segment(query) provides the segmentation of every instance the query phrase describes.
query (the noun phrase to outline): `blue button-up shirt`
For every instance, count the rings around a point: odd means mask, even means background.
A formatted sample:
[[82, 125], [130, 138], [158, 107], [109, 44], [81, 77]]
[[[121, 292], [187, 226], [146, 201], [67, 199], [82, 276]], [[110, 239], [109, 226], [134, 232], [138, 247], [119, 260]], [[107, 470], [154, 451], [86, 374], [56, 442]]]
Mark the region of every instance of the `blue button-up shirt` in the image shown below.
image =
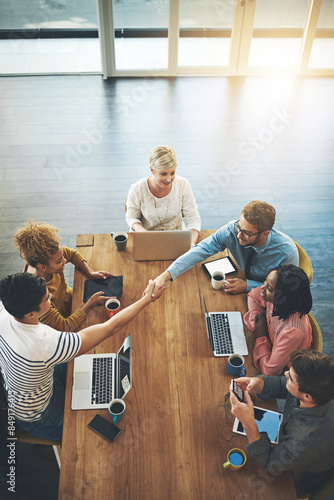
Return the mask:
[[[250, 247], [244, 247], [240, 245], [237, 236], [237, 232], [234, 226], [234, 221], [231, 221], [174, 261], [168, 268], [173, 280], [178, 276], [209, 257], [228, 248], [242, 271], [245, 271], [246, 262]], [[273, 228], [270, 232], [266, 242], [260, 247], [254, 248], [255, 252], [252, 262], [250, 273], [251, 279], [247, 279], [247, 293], [250, 289], [262, 285], [271, 270], [281, 264], [293, 264], [298, 266], [299, 260], [298, 250], [292, 239], [283, 233]]]

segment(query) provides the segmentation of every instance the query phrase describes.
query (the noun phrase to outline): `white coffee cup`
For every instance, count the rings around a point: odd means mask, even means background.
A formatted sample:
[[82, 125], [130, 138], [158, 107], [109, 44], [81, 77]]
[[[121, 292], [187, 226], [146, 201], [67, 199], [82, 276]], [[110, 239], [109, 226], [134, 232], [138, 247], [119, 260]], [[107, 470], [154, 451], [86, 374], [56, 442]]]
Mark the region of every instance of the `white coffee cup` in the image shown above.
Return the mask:
[[217, 290], [223, 288], [226, 281], [224, 272], [220, 271], [214, 271], [212, 274], [211, 281], [212, 287]]

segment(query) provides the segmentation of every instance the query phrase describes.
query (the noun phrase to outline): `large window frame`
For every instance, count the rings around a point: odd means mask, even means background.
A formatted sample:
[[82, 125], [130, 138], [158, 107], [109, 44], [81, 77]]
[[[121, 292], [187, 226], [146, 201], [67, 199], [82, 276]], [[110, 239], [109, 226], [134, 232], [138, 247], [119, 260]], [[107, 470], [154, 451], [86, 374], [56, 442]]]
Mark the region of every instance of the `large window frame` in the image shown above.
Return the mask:
[[[180, 5], [183, 0], [170, 0], [167, 5], [169, 18], [167, 27], [162, 23], [159, 28], [114, 27], [113, 0], [96, 0], [97, 10], [98, 28], [78, 29], [51, 29], [47, 28], [23, 30], [0, 30], [0, 39], [41, 38], [99, 38], [103, 78], [113, 77], [152, 76], [172, 77], [198, 75], [246, 75], [285, 74], [309, 76], [334, 76], [334, 68], [330, 67], [332, 61], [327, 57], [324, 61], [319, 51], [320, 41], [315, 45], [313, 40], [330, 39], [330, 44], [334, 43], [334, 29], [332, 18], [324, 17], [329, 5], [326, 0], [309, 0], [304, 27], [294, 28], [254, 28], [254, 22], [258, 0], [230, 0], [222, 6], [232, 9], [233, 20], [228, 14], [229, 21], [223, 23], [225, 28], [195, 27], [196, 23], [191, 27], [180, 26]], [[115, 41], [120, 38], [145, 39], [163, 38], [169, 41], [163, 44], [164, 52], [161, 62], [164, 68], [144, 69], [117, 69], [116, 64]], [[298, 61], [295, 65], [297, 51], [292, 62], [282, 61], [286, 66], [279, 65], [273, 66], [266, 65], [266, 58], [262, 59], [262, 66], [251, 66], [256, 60], [254, 56], [250, 56], [252, 40], [257, 38], [268, 39], [272, 38], [299, 39], [300, 47]], [[211, 58], [213, 66], [190, 65], [197, 62], [196, 51], [189, 52], [190, 58], [186, 61], [179, 41], [185, 37], [192, 38], [201, 51], [203, 46], [198, 37], [203, 37], [204, 44], [214, 46], [216, 59]], [[218, 48], [211, 38], [229, 39], [228, 48], [225, 43], [218, 42]], [[179, 50], [182, 55], [182, 61], [189, 65], [181, 67], [178, 63]], [[202, 61], [208, 62], [210, 58], [206, 58], [206, 47], [202, 52]], [[322, 27], [318, 27], [322, 6], [324, 7], [321, 20]], [[264, 53], [261, 44], [259, 48], [260, 60]], [[128, 64], [127, 57], [123, 61], [123, 68]], [[331, 19], [328, 26], [324, 19]], [[124, 55], [133, 53], [125, 50]], [[324, 68], [319, 67], [323, 63]]]
[[[314, 69], [307, 68], [316, 31], [322, 0], [309, 0], [307, 17], [304, 29], [268, 30], [253, 30], [256, 7], [256, 0], [235, 0], [234, 18], [231, 36], [231, 45], [229, 63], [226, 67], [178, 67], [178, 50], [179, 36], [196, 36], [195, 31], [187, 33], [180, 31], [179, 22], [180, 0], [169, 0], [168, 52], [168, 69], [154, 70], [154, 76], [167, 76], [172, 77], [186, 75], [230, 75], [271, 74], [276, 71], [297, 75], [334, 75], [334, 68]], [[252, 37], [262, 37], [268, 35], [275, 37], [302, 37], [301, 49], [298, 64], [294, 68], [289, 67], [271, 68], [249, 67], [248, 62]], [[103, 77], [153, 76], [153, 72], [149, 70], [117, 70], [115, 64], [115, 37], [120, 36], [114, 29], [113, 14], [113, 0], [97, 0], [98, 8], [99, 36], [101, 45]], [[149, 31], [141, 33], [138, 29], [136, 36], [152, 36]], [[217, 33], [206, 33], [205, 36], [222, 36], [222, 30]], [[322, 36], [334, 37], [333, 30], [328, 30]], [[159, 36], [166, 36], [166, 33], [159, 33]], [[121, 36], [131, 36], [131, 32]], [[227, 32], [225, 36], [230, 36]]]

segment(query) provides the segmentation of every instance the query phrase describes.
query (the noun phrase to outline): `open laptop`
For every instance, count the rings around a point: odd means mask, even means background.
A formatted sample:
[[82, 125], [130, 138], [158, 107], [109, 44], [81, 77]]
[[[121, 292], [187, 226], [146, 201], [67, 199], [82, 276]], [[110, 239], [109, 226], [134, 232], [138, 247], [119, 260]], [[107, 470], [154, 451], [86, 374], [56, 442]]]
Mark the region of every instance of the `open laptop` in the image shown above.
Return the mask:
[[204, 308], [207, 331], [208, 336], [213, 353], [213, 355], [217, 357], [228, 356], [235, 353], [243, 355], [248, 355], [248, 350], [244, 332], [241, 314], [239, 311], [220, 312], [212, 312], [208, 313], [205, 302], [204, 296], [202, 296]]
[[168, 260], [174, 260], [191, 248], [191, 230], [174, 230], [170, 231], [156, 231], [134, 232], [133, 235], [133, 257], [135, 261]]
[[88, 354], [82, 355], [74, 359], [74, 364], [72, 394], [71, 409], [74, 410], [97, 408], [95, 409], [107, 408], [111, 400], [115, 398], [123, 398], [130, 389], [132, 384], [131, 363], [131, 335], [128, 335], [117, 354], [112, 353], [104, 354]]

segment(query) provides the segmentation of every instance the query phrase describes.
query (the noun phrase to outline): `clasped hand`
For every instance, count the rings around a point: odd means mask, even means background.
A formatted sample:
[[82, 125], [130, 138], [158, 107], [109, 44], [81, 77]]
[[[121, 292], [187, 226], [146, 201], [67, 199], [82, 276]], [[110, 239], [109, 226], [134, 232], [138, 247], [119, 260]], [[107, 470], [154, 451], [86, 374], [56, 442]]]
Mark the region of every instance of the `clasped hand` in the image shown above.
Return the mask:
[[167, 287], [165, 284], [160, 286], [157, 290], [157, 292], [153, 294], [153, 292], [155, 285], [155, 281], [154, 281], [150, 279], [148, 284], [146, 288], [143, 293], [142, 297], [148, 297], [150, 300], [150, 302], [153, 302], [159, 298]]

